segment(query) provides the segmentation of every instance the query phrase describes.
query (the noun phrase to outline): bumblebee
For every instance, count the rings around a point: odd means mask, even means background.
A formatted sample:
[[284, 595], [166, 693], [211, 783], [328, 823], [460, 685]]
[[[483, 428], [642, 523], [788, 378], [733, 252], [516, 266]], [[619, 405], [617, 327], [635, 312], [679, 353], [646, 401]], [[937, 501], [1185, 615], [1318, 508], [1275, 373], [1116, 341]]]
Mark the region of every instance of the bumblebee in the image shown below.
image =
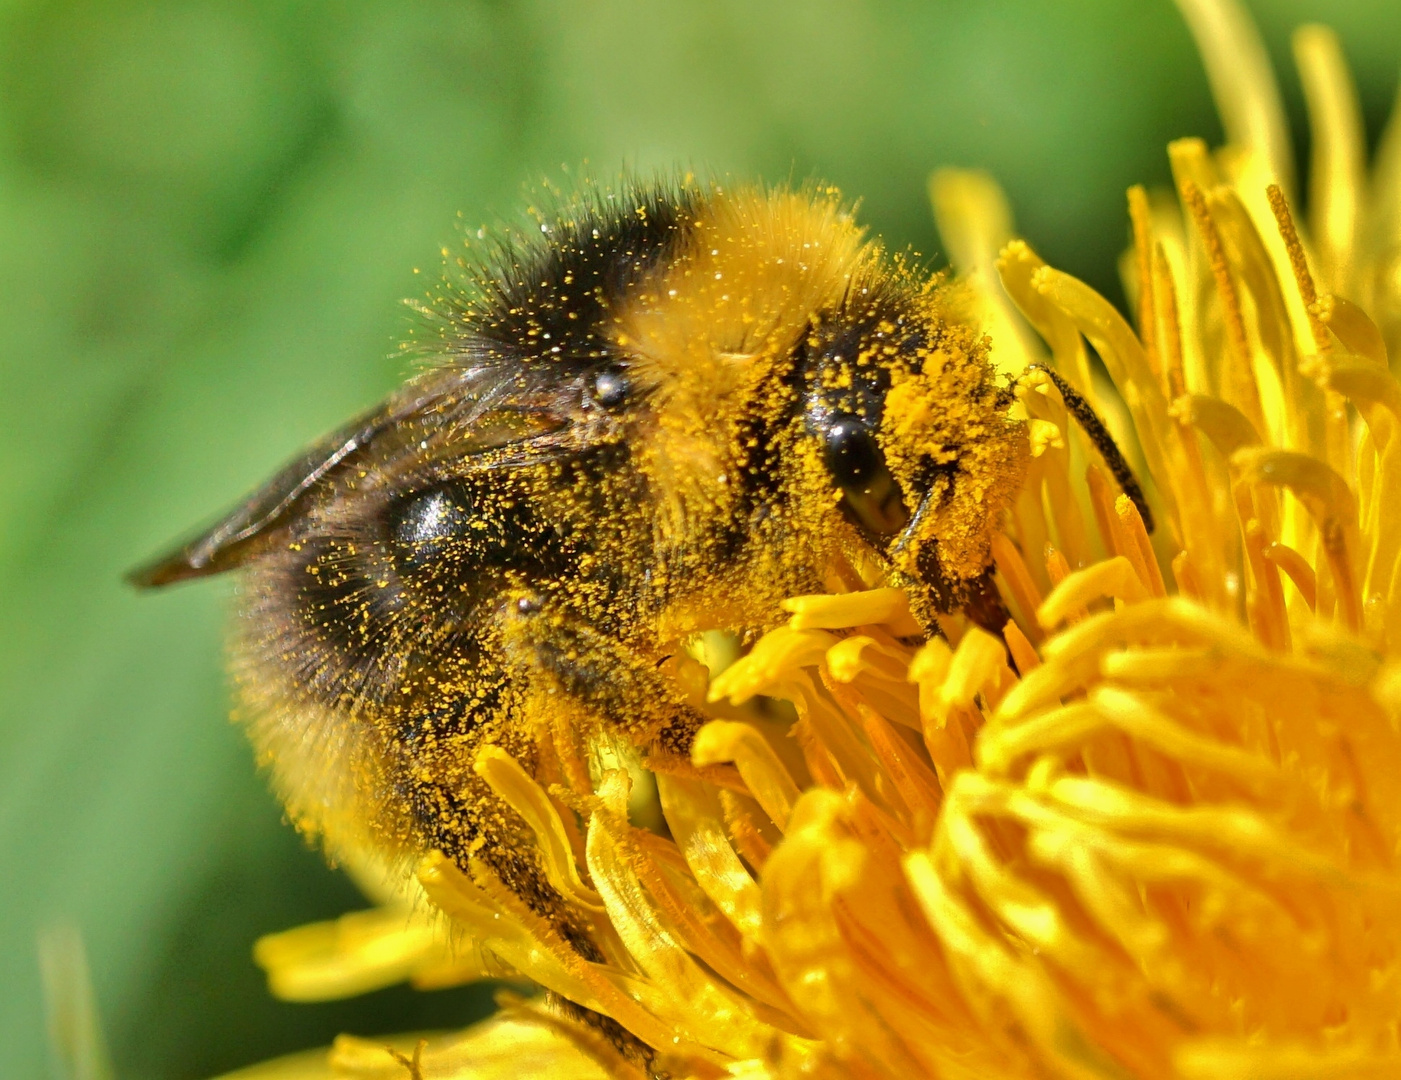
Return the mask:
[[908, 590], [914, 615], [932, 633], [939, 613], [961, 610], [999, 633], [1007, 620], [990, 577], [990, 539], [1018, 489], [1029, 454], [1024, 424], [1008, 416], [1013, 394], [989, 364], [987, 340], [957, 312], [940, 283], [869, 240], [834, 191], [682, 184], [597, 192], [540, 219], [538, 234], [512, 242], [428, 298], [432, 361], [385, 402], [307, 450], [208, 532], [133, 576], [138, 585], [156, 586], [236, 569], [243, 575], [232, 660], [242, 713], [293, 820], [334, 847], [359, 845], [400, 857], [437, 849], [464, 866], [479, 858], [590, 959], [600, 954], [545, 879], [522, 826], [473, 772], [477, 752], [492, 744], [537, 770], [543, 730], [558, 722], [608, 729], [657, 754], [685, 755], [702, 718], [673, 679], [673, 661], [698, 634], [717, 628], [754, 636], [778, 623], [783, 597], [823, 590], [844, 567], [866, 566]]

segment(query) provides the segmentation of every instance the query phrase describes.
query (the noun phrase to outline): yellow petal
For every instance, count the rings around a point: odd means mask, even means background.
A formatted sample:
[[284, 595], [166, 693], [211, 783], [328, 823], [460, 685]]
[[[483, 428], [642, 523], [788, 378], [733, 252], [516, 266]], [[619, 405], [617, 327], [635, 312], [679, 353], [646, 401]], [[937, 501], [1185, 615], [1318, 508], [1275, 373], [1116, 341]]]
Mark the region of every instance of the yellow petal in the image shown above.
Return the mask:
[[1320, 274], [1324, 287], [1331, 292], [1351, 292], [1356, 272], [1357, 245], [1365, 187], [1366, 143], [1357, 94], [1335, 33], [1325, 27], [1314, 25], [1298, 28], [1292, 42], [1310, 115], [1310, 126], [1313, 136], [1310, 175], [1311, 231], [1319, 247]]
[[1273, 174], [1286, 189], [1292, 189], [1293, 155], [1285, 114], [1268, 54], [1248, 13], [1234, 0], [1177, 0], [1205, 62], [1214, 97], [1229, 141], [1268, 163]]
[[601, 902], [596, 892], [584, 884], [579, 875], [569, 840], [556, 807], [536, 781], [508, 754], [498, 747], [486, 746], [478, 754], [474, 769], [510, 807], [517, 812], [531, 829], [536, 839], [548, 881], [570, 901], [586, 909], [601, 910]]
[[952, 268], [973, 288], [982, 320], [992, 337], [992, 360], [1000, 372], [1014, 376], [1044, 356], [1044, 351], [1002, 289], [996, 265], [1000, 250], [1012, 239], [1011, 210], [999, 185], [987, 172], [943, 167], [929, 177], [928, 189], [936, 223]]
[[709, 723], [696, 735], [692, 750], [693, 761], [700, 766], [734, 761], [749, 789], [779, 829], [785, 828], [793, 806], [799, 795], [797, 786], [768, 742], [750, 725], [738, 722], [717, 720]]
[[[330, 1071], [320, 1074], [340, 1080], [408, 1080], [410, 1074], [401, 1059], [412, 1060], [417, 1051], [424, 1080], [519, 1080], [524, 1077], [548, 1077], [552, 1080], [617, 1080], [617, 1074], [600, 1063], [557, 1026], [514, 1012], [491, 1018], [461, 1033], [421, 1039], [411, 1036], [375, 1040], [340, 1036], [328, 1055]], [[637, 1069], [628, 1080], [641, 1080], [643, 1074]], [[261, 1074], [247, 1080], [266, 1080]], [[267, 1080], [282, 1080], [273, 1073]]]
[[351, 913], [334, 920], [311, 924], [260, 938], [254, 948], [254, 960], [267, 972], [270, 991], [282, 1000], [302, 1002], [332, 1000], [356, 995], [404, 981], [420, 967], [447, 953], [443, 931], [429, 919], [395, 906]]
[[332, 1069], [327, 1048], [287, 1055], [221, 1075], [217, 1080], [335, 1080], [340, 1075]]
[[890, 624], [897, 635], [919, 632], [912, 619], [904, 589], [882, 588], [851, 593], [792, 597], [781, 602], [781, 608], [793, 614], [788, 625], [795, 631], [814, 629], [840, 629], [868, 625]]

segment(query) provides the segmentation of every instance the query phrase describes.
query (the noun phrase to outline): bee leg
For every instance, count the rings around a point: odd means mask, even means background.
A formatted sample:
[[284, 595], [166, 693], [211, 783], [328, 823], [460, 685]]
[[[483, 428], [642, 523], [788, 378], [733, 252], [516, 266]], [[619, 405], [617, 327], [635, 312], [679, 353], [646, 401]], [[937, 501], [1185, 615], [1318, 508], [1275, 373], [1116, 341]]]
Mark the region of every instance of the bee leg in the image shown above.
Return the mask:
[[696, 730], [708, 719], [686, 703], [655, 657], [650, 657], [573, 614], [517, 604], [510, 635], [515, 649], [524, 651], [527, 664], [592, 717], [628, 738], [635, 745], [658, 744], [669, 752], [688, 755]]
[[891, 584], [907, 590], [911, 613], [929, 638], [946, 638], [937, 620], [937, 615], [961, 611], [975, 624], [1000, 638], [1011, 616], [997, 588], [991, 566], [976, 578], [951, 583], [939, 576], [937, 564], [931, 561], [924, 569], [923, 581], [902, 573], [891, 574]]
[[[589, 923], [548, 881], [527, 825], [472, 771], [461, 766], [474, 760], [481, 747], [495, 744], [508, 752], [530, 772], [536, 767], [531, 739], [523, 732], [511, 729], [503, 714], [476, 716], [461, 737], [449, 741], [427, 740], [432, 748], [404, 758], [405, 788], [419, 824], [419, 840], [424, 848], [438, 848], [470, 876], [474, 862], [484, 865], [533, 912], [546, 920], [581, 958], [592, 963], [606, 963], [607, 957], [595, 939]], [[553, 992], [546, 993], [547, 1002], [561, 1017], [594, 1030], [626, 1059], [656, 1078], [656, 1051], [609, 1017], [585, 1008]], [[459, 709], [450, 697], [436, 699], [433, 707], [444, 713]], [[428, 716], [415, 718], [426, 727]]]
[[402, 787], [415, 819], [418, 847], [439, 850], [470, 876], [474, 863], [482, 864], [535, 914], [549, 922], [581, 957], [598, 963], [605, 958], [594, 940], [588, 923], [548, 881], [529, 827], [471, 767], [481, 749], [491, 744], [504, 750], [529, 772], [536, 768], [533, 740], [509, 729], [502, 714], [473, 717], [474, 722], [462, 736], [445, 740], [427, 739], [424, 746], [405, 754], [401, 762]]
[[692, 745], [699, 730], [710, 718], [689, 707], [682, 706], [681, 710], [659, 730], [656, 741], [659, 749], [667, 755], [689, 761]]
[[983, 629], [1001, 639], [1011, 617], [993, 578], [993, 572], [991, 568], [969, 583], [969, 592], [964, 610], [970, 620]]
[[553, 991], [548, 991], [545, 996], [550, 1007], [564, 1018], [595, 1030], [627, 1060], [642, 1067], [648, 1077], [654, 1080], [664, 1080], [664, 1075], [656, 1071], [656, 1050], [633, 1035], [614, 1019], [583, 1007]]
[[[656, 741], [666, 750], [688, 756], [694, 735], [706, 718], [685, 704], [659, 669], [659, 664], [576, 616], [554, 609], [537, 595], [525, 595], [510, 603], [504, 639], [514, 666], [527, 671], [530, 677], [544, 680], [604, 726], [620, 731], [635, 745]], [[666, 1080], [655, 1066], [656, 1052], [612, 1019], [551, 992], [549, 1002], [566, 1018], [595, 1029], [626, 1058], [640, 1065], [653, 1080]], [[585, 959], [602, 959], [584, 952]]]

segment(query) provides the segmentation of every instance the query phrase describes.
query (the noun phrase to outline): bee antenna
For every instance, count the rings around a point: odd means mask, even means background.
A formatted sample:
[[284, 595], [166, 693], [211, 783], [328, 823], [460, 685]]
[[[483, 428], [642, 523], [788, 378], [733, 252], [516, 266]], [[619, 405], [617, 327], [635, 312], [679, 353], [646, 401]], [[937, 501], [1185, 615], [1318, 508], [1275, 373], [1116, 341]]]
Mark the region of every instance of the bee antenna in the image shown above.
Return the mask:
[[1042, 364], [1032, 364], [1026, 372], [1039, 371], [1045, 374], [1057, 387], [1069, 412], [1079, 425], [1084, 433], [1100, 453], [1123, 492], [1133, 502], [1143, 521], [1146, 531], [1151, 534], [1155, 527], [1154, 519], [1142, 489], [1126, 459], [1101, 418], [1087, 400], [1058, 372]]

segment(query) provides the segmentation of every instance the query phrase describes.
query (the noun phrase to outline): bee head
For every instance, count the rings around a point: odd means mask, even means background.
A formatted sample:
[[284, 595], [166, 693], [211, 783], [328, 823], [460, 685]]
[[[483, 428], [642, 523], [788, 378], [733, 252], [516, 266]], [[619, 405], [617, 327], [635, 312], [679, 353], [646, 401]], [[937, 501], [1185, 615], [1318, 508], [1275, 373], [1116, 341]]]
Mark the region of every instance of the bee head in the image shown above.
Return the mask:
[[835, 318], [815, 327], [808, 340], [807, 428], [816, 444], [827, 480], [839, 495], [841, 510], [869, 543], [884, 554], [892, 568], [925, 590], [937, 610], [949, 610], [966, 602], [970, 584], [984, 575], [991, 561], [991, 538], [1020, 485], [1029, 453], [1022, 424], [1007, 417], [1012, 398], [987, 361], [987, 340], [971, 328], [949, 318], [932, 292], [886, 296], [856, 317]]

